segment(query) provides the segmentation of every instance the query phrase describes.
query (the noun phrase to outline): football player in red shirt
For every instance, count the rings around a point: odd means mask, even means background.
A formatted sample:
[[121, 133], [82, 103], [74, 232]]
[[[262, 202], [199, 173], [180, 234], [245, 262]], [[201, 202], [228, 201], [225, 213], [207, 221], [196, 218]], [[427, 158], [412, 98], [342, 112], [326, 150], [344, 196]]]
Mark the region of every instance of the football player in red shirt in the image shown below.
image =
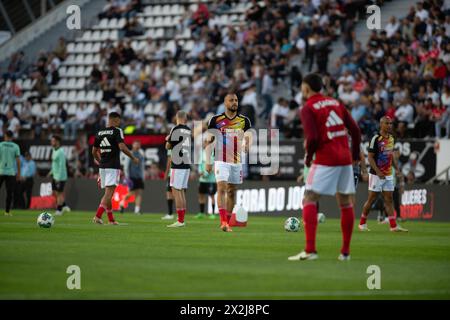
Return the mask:
[[[350, 244], [354, 222], [354, 211], [351, 197], [355, 194], [354, 178], [352, 164], [358, 162], [360, 158], [360, 145], [361, 137], [359, 128], [342, 103], [335, 99], [319, 94], [323, 86], [321, 76], [313, 73], [308, 75], [303, 79], [301, 87], [302, 94], [306, 102], [301, 110], [301, 119], [305, 135], [306, 145], [305, 165], [311, 167], [306, 183], [306, 190], [303, 202], [303, 220], [305, 228], [306, 244], [305, 250], [287, 259], [292, 261], [303, 260], [313, 260], [318, 258], [315, 243], [317, 227], [317, 203], [321, 195], [337, 195], [337, 200], [341, 210], [341, 226], [343, 237], [343, 244], [338, 259], [342, 261], [350, 259]], [[349, 146], [348, 134], [352, 137], [352, 151]]]

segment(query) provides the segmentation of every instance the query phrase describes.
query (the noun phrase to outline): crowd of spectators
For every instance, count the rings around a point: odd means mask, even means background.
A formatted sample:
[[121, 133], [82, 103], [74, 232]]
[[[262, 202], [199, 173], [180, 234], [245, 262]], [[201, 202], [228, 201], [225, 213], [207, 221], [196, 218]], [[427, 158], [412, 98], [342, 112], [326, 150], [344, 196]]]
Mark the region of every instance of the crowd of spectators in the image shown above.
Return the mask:
[[395, 119], [396, 136], [400, 138], [450, 137], [450, 7], [440, 0], [418, 2], [400, 19], [392, 16], [383, 31], [373, 31], [365, 49], [359, 41], [354, 41], [354, 48], [349, 47], [346, 53], [337, 63], [337, 73], [329, 76], [327, 89], [328, 93], [339, 98], [350, 108], [352, 115], [359, 125], [365, 137], [370, 137], [377, 129], [377, 124], [382, 115], [388, 115]]
[[[65, 139], [75, 139], [82, 128], [89, 133], [104, 125], [107, 113], [117, 111], [122, 113], [126, 125], [133, 125], [137, 133], [167, 133], [178, 109], [188, 111], [191, 120], [201, 120], [211, 113], [218, 113], [224, 111], [223, 98], [228, 91], [238, 92], [242, 111], [256, 126], [279, 128], [284, 138], [301, 137], [301, 124], [297, 115], [303, 101], [299, 89], [302, 78], [301, 70], [321, 72], [326, 85], [325, 92], [342, 100], [350, 110], [366, 139], [376, 131], [378, 121], [384, 114], [395, 118], [398, 137], [429, 137], [450, 135], [450, 11], [441, 0], [433, 0], [416, 3], [402, 18], [392, 17], [383, 31], [373, 31], [366, 46], [356, 40], [354, 30], [358, 19], [365, 18], [365, 7], [374, 1], [352, 0], [252, 0], [242, 19], [223, 26], [219, 16], [232, 11], [235, 1], [219, 0], [199, 4], [194, 12], [187, 3], [180, 22], [176, 27], [176, 34], [180, 35], [189, 30], [193, 40], [192, 50], [188, 50], [178, 37], [174, 37], [174, 46], [166, 46], [166, 40], [146, 38], [145, 45], [138, 50], [131, 45], [134, 37], [144, 37], [145, 30], [138, 20], [138, 13], [144, 9], [140, 0], [110, 0], [98, 17], [103, 18], [127, 18], [118, 42], [104, 41], [100, 51], [100, 63], [93, 67], [85, 89], [103, 91], [102, 104], [96, 103], [92, 109], [80, 102], [77, 114], [69, 116], [63, 105], [58, 105], [57, 114], [50, 116], [47, 105], [43, 102], [38, 112], [31, 112], [33, 102], [42, 102], [59, 79], [58, 68], [67, 56], [66, 42], [62, 37], [53, 52], [42, 52], [33, 64], [27, 66], [23, 52], [14, 54], [0, 81], [0, 103], [8, 104], [8, 111], [0, 117], [0, 135], [7, 128], [19, 135], [21, 125], [30, 124], [34, 135], [39, 138], [44, 128], [52, 131], [62, 127]], [[14, 79], [28, 76], [35, 80], [32, 94], [24, 103], [19, 115], [13, 104], [24, 94]], [[345, 54], [337, 60], [336, 72], [330, 72], [329, 57], [333, 41], [342, 41], [346, 49]], [[150, 132], [146, 115], [150, 103], [154, 116]], [[188, 76], [182, 65], [186, 65], [194, 73]], [[125, 108], [129, 102], [133, 108]]]

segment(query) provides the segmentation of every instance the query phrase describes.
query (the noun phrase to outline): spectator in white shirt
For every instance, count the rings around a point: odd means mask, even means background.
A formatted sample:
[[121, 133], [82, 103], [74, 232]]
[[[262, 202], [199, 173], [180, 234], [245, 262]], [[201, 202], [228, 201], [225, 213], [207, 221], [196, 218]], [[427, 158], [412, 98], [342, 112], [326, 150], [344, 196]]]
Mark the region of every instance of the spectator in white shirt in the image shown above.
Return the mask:
[[346, 104], [352, 104], [356, 102], [359, 98], [360, 97], [359, 93], [355, 90], [353, 89], [351, 84], [347, 84], [344, 86], [340, 86], [338, 90], [339, 99], [340, 99]]
[[11, 110], [7, 112], [7, 120], [8, 118], [7, 126], [7, 130], [13, 132], [13, 136], [16, 140], [18, 138], [19, 134], [20, 126], [20, 122], [18, 118], [16, 117], [15, 116], [13, 111]]
[[385, 26], [386, 36], [389, 38], [393, 36], [398, 30], [400, 26], [400, 24], [397, 20], [395, 16], [393, 16], [390, 18], [390, 22]]
[[395, 118], [397, 119], [398, 123], [397, 132], [398, 130], [399, 137], [404, 137], [408, 125], [413, 123], [414, 119], [414, 108], [411, 104], [409, 99], [405, 98], [395, 111]]
[[433, 103], [433, 104], [437, 105], [439, 102], [439, 95], [433, 88], [433, 87], [430, 82], [427, 85], [427, 98], [431, 98]]
[[418, 17], [422, 20], [420, 21], [426, 21], [424, 20], [428, 19], [429, 15], [428, 11], [423, 8], [423, 4], [424, 3], [421, 2], [417, 3], [416, 17]]
[[283, 98], [279, 98], [277, 102], [273, 107], [271, 113], [271, 119], [270, 124], [271, 128], [278, 128], [282, 129], [284, 126], [285, 120], [288, 115], [289, 111], [288, 105], [288, 101]]

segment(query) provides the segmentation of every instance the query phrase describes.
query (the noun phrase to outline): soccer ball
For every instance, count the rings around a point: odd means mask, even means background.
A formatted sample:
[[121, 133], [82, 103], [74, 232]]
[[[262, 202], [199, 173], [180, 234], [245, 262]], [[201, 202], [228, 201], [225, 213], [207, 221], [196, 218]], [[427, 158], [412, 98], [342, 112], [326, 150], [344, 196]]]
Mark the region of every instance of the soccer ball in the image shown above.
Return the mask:
[[37, 219], [37, 225], [43, 228], [49, 228], [54, 224], [54, 220], [53, 216], [49, 213], [48, 212], [44, 212], [40, 214]]
[[294, 217], [289, 217], [285, 222], [285, 223], [284, 227], [286, 231], [291, 232], [295, 232], [299, 231], [300, 225], [300, 220]]
[[325, 214], [320, 212], [318, 214], [318, 222], [320, 223], [324, 223], [325, 221]]

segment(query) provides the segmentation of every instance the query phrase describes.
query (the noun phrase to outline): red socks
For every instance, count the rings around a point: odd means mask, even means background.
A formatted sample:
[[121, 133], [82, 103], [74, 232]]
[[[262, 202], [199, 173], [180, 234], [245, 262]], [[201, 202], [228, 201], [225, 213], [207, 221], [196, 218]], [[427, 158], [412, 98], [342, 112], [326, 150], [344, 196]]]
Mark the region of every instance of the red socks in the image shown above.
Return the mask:
[[360, 223], [358, 224], [362, 225], [366, 224], [367, 220], [367, 216], [365, 216], [362, 214], [360, 219]]
[[184, 220], [186, 209], [179, 209], [175, 210], [177, 211], [178, 218], [178, 222], [183, 223], [184, 223]]
[[395, 216], [389, 216], [388, 218], [390, 225], [391, 228], [395, 228], [397, 227], [396, 220]]
[[[353, 205], [349, 204], [346, 206], [341, 207], [341, 227], [343, 239], [343, 244], [341, 249], [341, 253], [347, 255], [350, 253], [350, 244], [353, 230], [355, 215], [354, 217], [354, 212]], [[365, 221], [368, 218], [364, 218]]]
[[109, 209], [108, 211], [107, 209], [107, 214], [109, 222], [114, 222], [114, 218], [113, 213], [111, 209]]
[[226, 223], [228, 223], [228, 215], [227, 210], [223, 208], [219, 208], [219, 210], [220, 220], [221, 224]]
[[315, 253], [316, 251], [315, 245], [317, 226], [317, 221], [318, 223], [317, 216], [318, 212], [316, 202], [305, 202], [303, 209], [303, 218], [305, 229], [306, 242], [306, 246], [305, 251], [308, 253]]
[[106, 208], [101, 204], [100, 204], [97, 210], [96, 217], [100, 219], [101, 219], [101, 218], [103, 214], [106, 210]]

